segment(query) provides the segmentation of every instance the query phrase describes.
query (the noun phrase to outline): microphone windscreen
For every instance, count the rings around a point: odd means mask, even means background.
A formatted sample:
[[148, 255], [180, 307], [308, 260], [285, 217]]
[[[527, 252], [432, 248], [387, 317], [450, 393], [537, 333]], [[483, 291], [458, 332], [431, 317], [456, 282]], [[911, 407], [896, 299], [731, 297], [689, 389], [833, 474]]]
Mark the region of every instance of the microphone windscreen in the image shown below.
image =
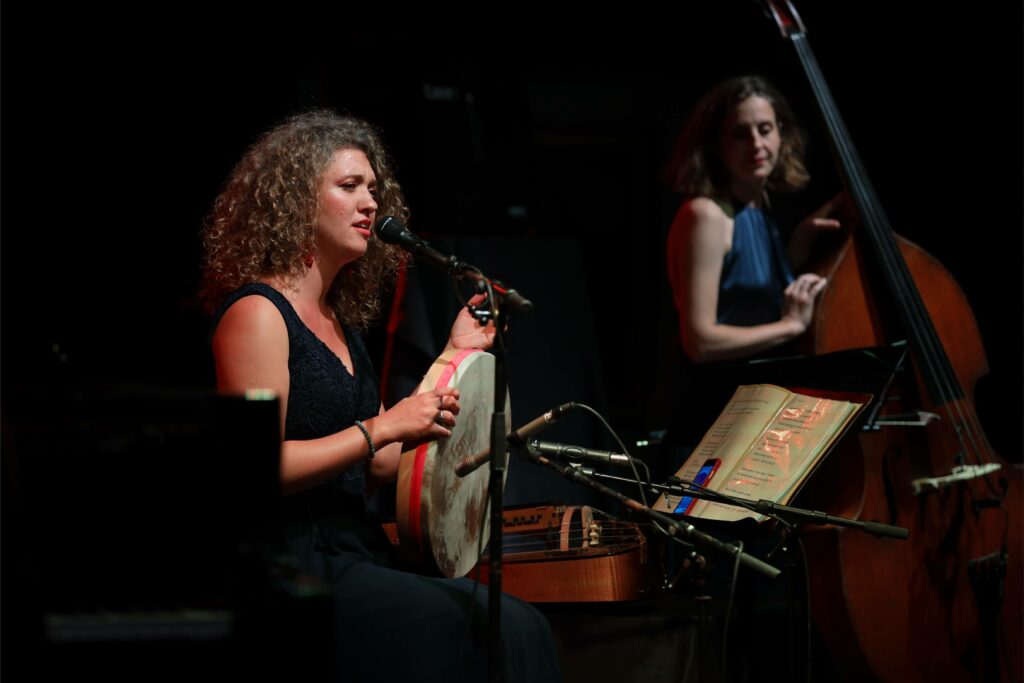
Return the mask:
[[376, 224], [375, 229], [377, 236], [381, 241], [392, 244], [400, 244], [402, 235], [407, 231], [404, 225], [398, 218], [390, 216], [384, 216], [379, 219]]

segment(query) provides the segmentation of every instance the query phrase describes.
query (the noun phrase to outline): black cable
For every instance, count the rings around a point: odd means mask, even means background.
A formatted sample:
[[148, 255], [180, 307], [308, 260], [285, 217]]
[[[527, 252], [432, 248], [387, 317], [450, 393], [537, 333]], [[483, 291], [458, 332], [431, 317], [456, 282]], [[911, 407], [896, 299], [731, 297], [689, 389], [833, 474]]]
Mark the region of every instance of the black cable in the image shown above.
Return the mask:
[[[628, 461], [633, 472], [640, 496], [641, 501], [645, 507], [650, 507], [647, 503], [643, 484], [635, 464], [637, 462], [631, 455], [620, 438], [603, 417], [595, 410], [586, 404], [574, 402], [575, 407], [582, 408], [595, 416], [615, 440], [624, 455], [628, 456]], [[646, 469], [646, 464], [641, 462]]]
[[812, 657], [812, 623], [810, 603], [810, 591], [809, 568], [806, 551], [802, 539], [799, 535], [794, 534], [794, 538], [798, 546], [802, 561], [804, 582], [805, 589], [804, 596], [804, 606], [806, 630], [806, 679], [807, 683], [811, 683], [812, 679], [813, 658]]
[[[650, 507], [646, 499], [645, 488], [635, 464], [637, 460], [632, 457], [622, 440], [615, 431], [597, 411], [588, 405], [576, 402], [574, 406], [582, 408], [595, 416], [616, 441], [623, 454], [627, 456], [640, 494], [641, 503], [646, 507]], [[706, 493], [722, 502], [734, 505], [738, 504], [754, 512], [758, 512], [754, 502], [727, 496], [716, 491], [711, 491], [702, 486], [688, 480], [682, 480], [677, 478], [677, 480], [686, 484], [693, 490]], [[692, 547], [692, 545], [681, 538], [671, 534], [654, 520], [650, 523], [658, 532], [685, 547]], [[791, 524], [777, 515], [770, 513], [765, 513], [766, 517], [773, 519], [789, 529], [793, 528]], [[646, 463], [639, 461], [647, 473], [647, 483], [650, 484], [650, 475]]]
[[[640, 496], [641, 503], [646, 507], [650, 507], [646, 500], [645, 488], [635, 464], [637, 460], [633, 458], [618, 435], [598, 412], [586, 404], [580, 403], [573, 404], [588, 411], [598, 418], [598, 419], [615, 440], [624, 455], [626, 455], [635, 479]], [[652, 519], [651, 524], [658, 532], [685, 547], [692, 548], [692, 544], [676, 536], [671, 534]], [[647, 484], [651, 483], [649, 469], [644, 461], [639, 461], [647, 473]]]
[[722, 641], [721, 681], [726, 681], [728, 633], [729, 626], [732, 610], [739, 569], [739, 559], [743, 552], [743, 540], [737, 541], [738, 550], [735, 563], [728, 601], [724, 618]]

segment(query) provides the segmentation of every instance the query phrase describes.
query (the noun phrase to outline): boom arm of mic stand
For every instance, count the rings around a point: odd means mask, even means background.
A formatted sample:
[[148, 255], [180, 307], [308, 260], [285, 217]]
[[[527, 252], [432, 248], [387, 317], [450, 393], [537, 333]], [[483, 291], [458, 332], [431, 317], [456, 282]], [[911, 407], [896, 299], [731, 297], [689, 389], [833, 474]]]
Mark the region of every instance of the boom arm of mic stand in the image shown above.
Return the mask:
[[[871, 521], [863, 521], [830, 515], [824, 512], [778, 504], [766, 499], [744, 500], [753, 509], [762, 514], [773, 516], [790, 523], [804, 523], [839, 526], [861, 530], [876, 536], [905, 540], [909, 538], [909, 529]], [[681, 490], [683, 494], [703, 500], [722, 502], [736, 499], [717, 493], [711, 494], [690, 488], [675, 486], [657, 486], [677, 493]]]
[[840, 526], [858, 529], [876, 536], [900, 539], [909, 539], [909, 529], [870, 521], [863, 521], [833, 516], [823, 512], [792, 507], [761, 499], [755, 503], [758, 512], [775, 515], [791, 521], [805, 522], [815, 524]]
[[488, 280], [476, 267], [455, 261], [450, 272], [454, 278], [471, 280], [476, 283], [477, 291], [486, 291], [486, 282], [489, 282], [492, 289], [506, 308], [513, 311], [524, 312], [531, 311], [533, 307], [532, 301], [526, 298], [514, 289], [508, 289], [499, 282], [494, 280]]
[[516, 449], [525, 454], [528, 459], [538, 464], [551, 468], [566, 478], [594, 489], [617, 500], [630, 509], [640, 513], [663, 525], [671, 536], [684, 538], [698, 547], [739, 559], [741, 564], [763, 575], [773, 579], [782, 574], [780, 570], [753, 556], [742, 552], [737, 546], [723, 542], [697, 529], [691, 524], [678, 521], [670, 516], [656, 511], [584, 475], [574, 468], [560, 465], [537, 453], [527, 449]]

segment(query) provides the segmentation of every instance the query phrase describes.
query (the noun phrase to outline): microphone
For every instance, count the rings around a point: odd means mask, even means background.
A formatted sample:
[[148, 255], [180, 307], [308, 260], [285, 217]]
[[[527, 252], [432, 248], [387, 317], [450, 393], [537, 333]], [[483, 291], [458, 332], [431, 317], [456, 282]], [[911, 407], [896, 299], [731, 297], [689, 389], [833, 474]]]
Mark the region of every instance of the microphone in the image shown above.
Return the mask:
[[528, 444], [530, 448], [542, 454], [562, 458], [585, 460], [590, 460], [624, 466], [629, 466], [631, 460], [629, 456], [609, 451], [590, 449], [572, 445], [534, 440]]
[[[576, 405], [574, 402], [568, 402], [550, 410], [519, 428], [512, 431], [507, 437], [507, 442], [514, 446], [521, 446], [525, 444], [527, 439], [540, 430], [560, 419]], [[463, 477], [475, 470], [490, 459], [490, 448], [466, 457], [455, 464], [455, 472], [458, 477]]]
[[461, 265], [454, 256], [445, 256], [430, 247], [428, 242], [410, 232], [402, 222], [393, 216], [384, 216], [379, 219], [375, 226], [375, 231], [379, 239], [384, 242], [397, 245], [409, 252], [426, 260], [435, 266], [447, 272], [455, 272]]
[[573, 402], [568, 402], [548, 411], [542, 415], [510, 433], [506, 439], [514, 446], [521, 446], [525, 444], [527, 439], [540, 430], [560, 419], [568, 412], [577, 405]]
[[[458, 260], [455, 256], [446, 256], [430, 247], [428, 242], [409, 231], [399, 219], [391, 216], [383, 216], [377, 222], [373, 230], [379, 239], [384, 242], [397, 245], [414, 255], [422, 258], [434, 266], [457, 278], [469, 277], [480, 282], [483, 278], [475, 268]], [[532, 302], [524, 297], [515, 290], [506, 288], [496, 281], [490, 281], [492, 289], [500, 295], [505, 303], [513, 309], [521, 311], [530, 311], [533, 306]]]

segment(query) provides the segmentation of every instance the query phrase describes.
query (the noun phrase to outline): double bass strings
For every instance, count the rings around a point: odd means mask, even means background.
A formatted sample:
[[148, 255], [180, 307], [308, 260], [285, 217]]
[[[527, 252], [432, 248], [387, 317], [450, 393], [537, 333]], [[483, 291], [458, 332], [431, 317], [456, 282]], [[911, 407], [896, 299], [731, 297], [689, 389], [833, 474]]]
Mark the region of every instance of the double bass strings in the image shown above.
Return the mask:
[[[992, 462], [991, 449], [973, 410], [964, 404], [964, 394], [914, 282], [893, 238], [891, 228], [850, 137], [803, 32], [790, 36], [804, 67], [832, 138], [837, 155], [843, 165], [850, 188], [867, 229], [871, 235], [876, 257], [880, 260], [890, 293], [898, 302], [918, 352], [914, 355], [923, 366], [923, 374], [930, 390], [952, 424], [963, 454], [969, 455], [975, 464]], [[996, 489], [989, 475], [984, 475], [985, 484], [992, 494], [1000, 498], [1004, 495]], [[979, 497], [972, 489], [972, 499]]]

